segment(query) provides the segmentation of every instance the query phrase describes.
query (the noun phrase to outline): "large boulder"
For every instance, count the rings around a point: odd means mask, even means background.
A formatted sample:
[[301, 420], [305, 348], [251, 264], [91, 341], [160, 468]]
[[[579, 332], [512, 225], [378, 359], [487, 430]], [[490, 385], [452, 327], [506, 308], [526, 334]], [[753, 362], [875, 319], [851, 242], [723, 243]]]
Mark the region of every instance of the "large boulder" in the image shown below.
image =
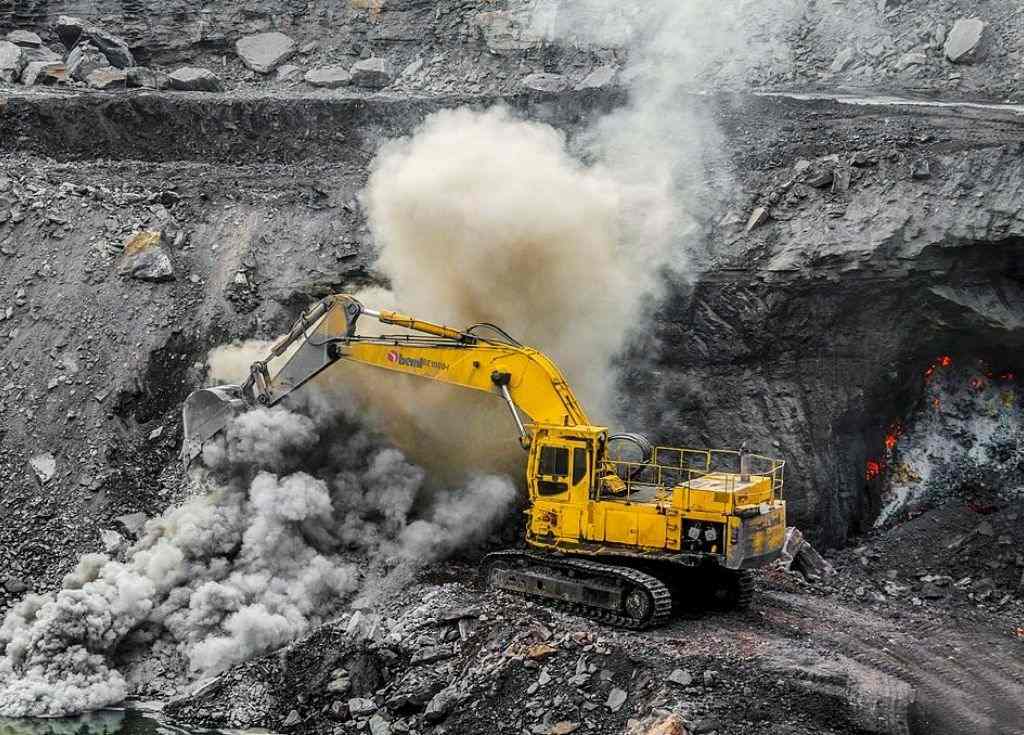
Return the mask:
[[347, 70], [340, 66], [328, 66], [314, 69], [307, 72], [305, 76], [305, 81], [312, 86], [317, 87], [332, 89], [344, 86], [350, 84], [351, 80], [351, 76]]
[[165, 73], [145, 67], [132, 67], [125, 70], [126, 76], [127, 86], [137, 88], [145, 88], [162, 90], [171, 87], [171, 82], [170, 77]]
[[24, 30], [15, 30], [8, 33], [6, 37], [7, 41], [24, 48], [37, 48], [42, 46], [42, 40], [38, 35], [30, 31]]
[[169, 74], [170, 85], [172, 89], [183, 91], [197, 91], [216, 92], [223, 91], [224, 87], [222, 82], [218, 76], [208, 69], [197, 67], [182, 67]]
[[375, 57], [356, 62], [350, 69], [352, 83], [361, 87], [375, 89], [380, 89], [390, 85], [396, 75], [396, 70], [392, 63], [383, 57]]
[[143, 230], [133, 235], [125, 242], [123, 254], [118, 269], [119, 274], [146, 281], [160, 281], [173, 280], [174, 276], [173, 264], [166, 252], [160, 245], [162, 235], [160, 231], [152, 230]]
[[13, 83], [19, 79], [26, 64], [26, 60], [22, 48], [9, 41], [0, 41], [0, 82]]
[[95, 70], [88, 75], [86, 79], [87, 84], [92, 88], [102, 90], [119, 89], [123, 89], [127, 88], [127, 75], [125, 71], [111, 66]]
[[261, 74], [268, 74], [296, 53], [297, 45], [293, 39], [281, 32], [266, 32], [243, 37], [236, 41], [235, 48], [237, 54], [245, 66]]
[[548, 73], [542, 73], [531, 74], [525, 77], [522, 82], [523, 87], [528, 90], [545, 93], [557, 93], [565, 91], [568, 87], [568, 83], [563, 75], [558, 74]]
[[110, 63], [105, 55], [100, 52], [98, 48], [86, 40], [74, 47], [65, 61], [67, 76], [78, 81], [85, 81], [92, 72], [98, 69], [109, 67]]
[[22, 47], [27, 62], [64, 62], [64, 56], [55, 52], [46, 46], [38, 47]]
[[985, 26], [983, 21], [977, 18], [958, 19], [947, 36], [944, 45], [944, 52], [947, 59], [954, 63], [971, 63], [977, 56]]
[[135, 65], [134, 57], [127, 43], [121, 38], [97, 27], [91, 26], [85, 31], [92, 42], [106, 57], [112, 66], [124, 69]]
[[21, 82], [24, 86], [45, 85], [51, 85], [66, 82], [67, 78], [65, 66], [62, 62], [33, 61], [27, 64], [22, 73]]

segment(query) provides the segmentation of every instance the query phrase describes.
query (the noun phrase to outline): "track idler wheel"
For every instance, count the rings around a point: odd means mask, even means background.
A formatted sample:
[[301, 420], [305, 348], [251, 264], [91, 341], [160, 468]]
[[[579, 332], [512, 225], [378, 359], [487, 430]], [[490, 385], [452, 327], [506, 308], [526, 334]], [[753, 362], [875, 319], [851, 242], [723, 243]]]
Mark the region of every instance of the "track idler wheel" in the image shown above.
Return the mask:
[[641, 627], [648, 622], [654, 613], [655, 605], [653, 598], [649, 591], [640, 587], [634, 587], [626, 593], [623, 603], [623, 614], [637, 626]]

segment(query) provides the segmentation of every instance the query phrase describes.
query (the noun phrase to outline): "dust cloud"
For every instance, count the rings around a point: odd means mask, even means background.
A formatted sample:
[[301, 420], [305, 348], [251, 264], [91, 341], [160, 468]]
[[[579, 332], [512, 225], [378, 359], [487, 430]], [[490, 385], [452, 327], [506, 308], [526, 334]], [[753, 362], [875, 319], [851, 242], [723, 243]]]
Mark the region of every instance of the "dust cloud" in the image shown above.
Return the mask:
[[637, 297], [648, 281], [622, 246], [620, 223], [622, 196], [616, 181], [602, 169], [584, 166], [568, 152], [564, 135], [547, 125], [517, 120], [502, 107], [483, 112], [461, 109], [438, 112], [428, 118], [411, 138], [394, 141], [380, 149], [364, 197], [372, 229], [381, 250], [377, 266], [391, 281], [392, 302], [380, 305], [460, 327], [482, 321], [497, 323], [525, 343], [550, 352], [583, 397], [586, 407], [600, 416], [609, 387], [607, 364], [635, 312]]
[[282, 646], [334, 615], [361, 593], [365, 599], [407, 581], [420, 566], [486, 540], [517, 501], [516, 487], [505, 477], [477, 475], [443, 492], [429, 485], [426, 473], [381, 437], [343, 412], [308, 416], [276, 408], [257, 408], [234, 419], [224, 436], [206, 446], [203, 457], [210, 469], [192, 477], [199, 494], [148, 522], [138, 542], [117, 555], [86, 554], [55, 594], [28, 596], [9, 611], [0, 629], [0, 716], [62, 716], [120, 703], [129, 692], [125, 674], [113, 663], [160, 645], [173, 650], [195, 677], [217, 673], [236, 663]]
[[207, 357], [208, 369], [208, 380], [213, 384], [241, 384], [249, 377], [251, 365], [255, 362], [265, 360], [269, 354], [274, 341], [251, 339], [250, 340], [238, 341], [216, 347], [209, 352]]

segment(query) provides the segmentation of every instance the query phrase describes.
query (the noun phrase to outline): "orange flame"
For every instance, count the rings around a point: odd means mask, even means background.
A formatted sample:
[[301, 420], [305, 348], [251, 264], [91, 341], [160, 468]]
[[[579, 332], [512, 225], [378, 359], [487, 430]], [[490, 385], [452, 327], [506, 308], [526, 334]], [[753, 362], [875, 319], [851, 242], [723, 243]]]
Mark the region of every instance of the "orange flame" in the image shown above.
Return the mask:
[[877, 461], [873, 459], [869, 459], [866, 464], [865, 477], [868, 481], [876, 479], [879, 475], [881, 471], [881, 464]]

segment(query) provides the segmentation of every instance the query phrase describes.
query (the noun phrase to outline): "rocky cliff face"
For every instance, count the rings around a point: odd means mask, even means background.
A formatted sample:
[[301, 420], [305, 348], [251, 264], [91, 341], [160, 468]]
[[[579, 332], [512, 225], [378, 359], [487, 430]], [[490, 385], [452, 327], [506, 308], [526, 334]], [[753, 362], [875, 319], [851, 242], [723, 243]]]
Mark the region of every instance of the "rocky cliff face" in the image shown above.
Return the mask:
[[651, 368], [630, 373], [630, 388], [657, 391], [658, 397], [647, 404], [647, 424], [661, 425], [665, 436], [675, 424], [694, 427], [705, 442], [715, 445], [744, 433], [762, 451], [783, 451], [789, 459], [787, 483], [796, 516], [835, 541], [864, 528], [878, 510], [877, 479], [865, 477], [867, 461], [882, 455], [887, 424], [904, 419], [923, 398], [925, 370], [940, 355], [959, 360], [983, 359], [996, 366], [1015, 367], [1022, 336], [1019, 316], [1022, 239], [1020, 211], [1006, 205], [1021, 194], [1022, 173], [1016, 146], [941, 155], [931, 165], [941, 167], [941, 183], [913, 180], [906, 160], [883, 161], [861, 174], [844, 196], [826, 195], [796, 185], [793, 194], [802, 210], [751, 234], [748, 256], [733, 260], [730, 268], [704, 273], [668, 297], [649, 344], [637, 352], [650, 358]]
[[[630, 393], [654, 393], [640, 424], [661, 426], [660, 436], [668, 437], [675, 426], [690, 426], [703, 441], [713, 445], [748, 436], [751, 447], [784, 452], [789, 459], [787, 485], [797, 517], [833, 541], [864, 528], [878, 510], [879, 477], [866, 477], [866, 463], [883, 455], [886, 427], [903, 419], [924, 399], [926, 371], [939, 355], [962, 361], [983, 359], [997, 371], [1016, 368], [1021, 337], [1022, 170], [1018, 129], [997, 113], [994, 119], [974, 119], [970, 133], [932, 117], [929, 134], [887, 140], [843, 129], [882, 112], [880, 108], [840, 109], [818, 128], [814, 162], [786, 156], [784, 165], [747, 176], [749, 208], [718, 219], [715, 241], [731, 243], [715, 263], [687, 283], [674, 283], [647, 337], [639, 340], [626, 369]], [[886, 111], [888, 124], [912, 129], [925, 122], [908, 110]], [[744, 233], [754, 206], [764, 207], [764, 223]], [[756, 135], [784, 142], [772, 152], [786, 152], [784, 131], [758, 131]]]
[[[58, 401], [48, 365], [69, 347], [67, 314], [94, 325], [93, 380], [124, 363], [160, 377], [172, 352], [180, 364], [141, 424], [156, 418], [175, 427], [175, 406], [197, 377], [185, 369], [219, 338], [272, 332], [315, 294], [373, 279], [373, 245], [358, 198], [369, 162], [383, 140], [409, 133], [430, 112], [450, 106], [508, 104], [521, 116], [561, 127], [573, 141], [598, 118], [631, 99], [625, 54], [611, 37], [568, 26], [569, 4], [360, 2], [149, 8], [143, 3], [61, 4], [59, 9], [116, 27], [138, 59], [154, 65], [196, 60], [213, 65], [233, 89], [223, 95], [163, 92], [89, 94], [12, 87], [0, 100], [0, 147], [7, 162], [0, 223], [5, 290], [16, 295], [5, 312], [8, 409], [18, 413], [5, 432], [11, 504], [32, 493], [37, 480], [25, 462], [52, 442], [76, 442], [77, 427], [63, 424], [70, 396]], [[1021, 244], [1021, 123], [1014, 110], [914, 106], [877, 99], [840, 103], [808, 96], [755, 96], [740, 92], [691, 98], [714, 121], [721, 155], [694, 207], [700, 231], [685, 244], [691, 266], [668, 280], [622, 361], [624, 427], [650, 430], [662, 441], [748, 445], [788, 456], [791, 513], [809, 531], [837, 542], [868, 523], [878, 508], [878, 479], [866, 480], [865, 465], [877, 452], [884, 424], [909, 412], [921, 393], [919, 376], [936, 354], [973, 355], [1010, 366], [1017, 339], [1017, 257]], [[929, 5], [944, 21], [921, 25], [918, 3], [855, 6], [830, 15], [794, 2], [771, 9], [778, 31], [766, 36], [745, 16], [736, 20], [754, 51], [770, 52], [759, 65], [748, 50], [740, 65], [701, 62], [698, 82], [736, 88], [821, 83], [978, 93], [1020, 77], [1015, 19], [1003, 3], [986, 6], [984, 31], [954, 65], [945, 47], [954, 22], [979, 8]], [[274, 27], [300, 40], [297, 59], [303, 67], [383, 55], [401, 72], [390, 90], [313, 91], [252, 72], [229, 49], [238, 36]], [[114, 250], [139, 226], [160, 227], [165, 216], [178, 222], [185, 238], [166, 245], [178, 280], [148, 287], [137, 319], [126, 325], [116, 304], [136, 302], [111, 270]], [[5, 25], [35, 28], [54, 47], [60, 46], [45, 20], [59, 10], [52, 2], [0, 7]], [[106, 471], [97, 466], [84, 479], [60, 470], [41, 495], [47, 503], [62, 503], [66, 487], [92, 487]], [[132, 411], [132, 396], [152, 391], [146, 379], [117, 403], [122, 409], [72, 408], [94, 421]], [[168, 455], [135, 464], [155, 479]], [[34, 534], [28, 526], [12, 533], [12, 550]], [[104, 439], [82, 445], [90, 455], [104, 453]], [[924, 55], [896, 71], [905, 53]]]
[[[978, 110], [968, 114], [906, 106], [868, 106], [775, 98], [698, 98], [728, 138], [736, 184], [706, 205], [690, 271], [668, 283], [620, 364], [623, 378], [621, 426], [649, 431], [661, 441], [747, 446], [788, 458], [787, 491], [794, 520], [812, 533], [837, 542], [870, 523], [879, 506], [880, 480], [865, 478], [866, 462], [880, 454], [887, 424], [908, 414], [923, 393], [922, 374], [937, 354], [980, 357], [1012, 368], [1019, 339], [1019, 263], [1022, 244], [1020, 124], [1007, 112]], [[51, 163], [8, 150], [7, 218], [0, 231], [7, 255], [5, 290], [18, 294], [7, 323], [8, 409], [20, 413], [7, 427], [9, 503], [28, 495], [36, 482], [24, 462], [44, 447], [92, 433], [85, 466], [65, 456], [43, 495], [67, 509], [58, 522], [73, 525], [80, 508], [91, 507], [107, 520], [148, 503], [99, 492], [129, 461], [131, 478], [154, 477], [174, 453], [178, 404], [198, 377], [190, 368], [210, 345], [229, 336], [270, 335], [316, 295], [372, 279], [373, 247], [357, 196], [364, 183], [369, 154], [386, 138], [408, 133], [429, 112], [464, 99], [273, 98], [222, 99], [164, 94], [103, 99], [35, 95], [7, 98], [0, 124], [6, 144], [57, 158]], [[122, 238], [144, 223], [184, 231], [183, 241], [168, 246], [178, 279], [163, 286], [127, 285], [109, 271]], [[621, 104], [624, 92], [615, 89], [563, 95], [533, 93], [506, 100], [524, 116], [549, 122], [575, 135], [597, 114]], [[140, 451], [129, 460], [102, 456], [122, 434]], [[88, 355], [75, 374], [62, 369], [68, 355]], [[81, 159], [91, 151], [127, 161], [102, 164]], [[83, 387], [46, 386], [62, 375]], [[167, 431], [152, 443], [145, 438], [159, 425]], [[85, 333], [88, 348], [69, 335]]]

